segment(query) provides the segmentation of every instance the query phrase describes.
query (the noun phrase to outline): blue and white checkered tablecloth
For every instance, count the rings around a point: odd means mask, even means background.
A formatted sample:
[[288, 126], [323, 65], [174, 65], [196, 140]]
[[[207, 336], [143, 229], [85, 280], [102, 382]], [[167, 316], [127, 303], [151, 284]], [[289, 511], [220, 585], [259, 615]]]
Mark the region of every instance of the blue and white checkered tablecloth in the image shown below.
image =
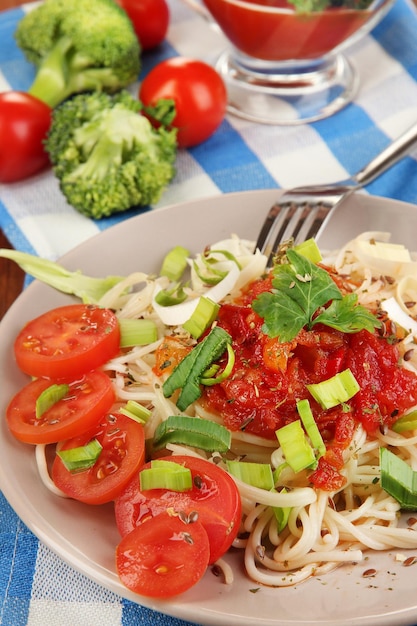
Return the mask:
[[[410, 0], [398, 0], [390, 12], [372, 33], [350, 50], [349, 56], [360, 75], [361, 86], [355, 102], [333, 117], [310, 125], [290, 127], [259, 125], [228, 116], [214, 135], [202, 145], [178, 154], [176, 176], [157, 207], [205, 196], [216, 196], [229, 192], [290, 186], [342, 179], [358, 170], [390, 141], [417, 121], [417, 14]], [[0, 496], [0, 624], [6, 626], [47, 625], [113, 626], [120, 625], [184, 626], [185, 622], [155, 612], [115, 596], [71, 569], [39, 541], [16, 516], [4, 498]], [[135, 209], [124, 214], [94, 222], [82, 216], [66, 204], [50, 171], [22, 182], [0, 186], [0, 225], [16, 249], [55, 259], [98, 232], [137, 213]], [[178, 0], [170, 0], [171, 24], [166, 42], [156, 51], [143, 56], [143, 74], [164, 58], [178, 54], [212, 62], [225, 45], [224, 39]], [[13, 34], [24, 8], [0, 12], [0, 92], [11, 88], [25, 90], [30, 85], [34, 72], [14, 43]], [[367, 188], [371, 194], [417, 203], [417, 152], [405, 159]]]

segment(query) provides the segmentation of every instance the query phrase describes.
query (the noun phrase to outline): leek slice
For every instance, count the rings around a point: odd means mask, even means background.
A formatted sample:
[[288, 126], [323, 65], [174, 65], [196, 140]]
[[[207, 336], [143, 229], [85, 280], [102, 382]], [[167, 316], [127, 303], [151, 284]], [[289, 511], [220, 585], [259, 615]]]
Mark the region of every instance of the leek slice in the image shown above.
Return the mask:
[[163, 260], [160, 272], [160, 275], [168, 277], [172, 281], [178, 281], [183, 274], [187, 266], [187, 259], [190, 254], [189, 250], [181, 246], [176, 246], [167, 253]]
[[316, 401], [321, 405], [323, 409], [328, 409], [347, 401], [355, 395], [360, 390], [360, 386], [349, 368], [324, 381], [314, 384], [307, 384], [306, 386]]
[[294, 250], [308, 259], [313, 263], [317, 264], [322, 260], [322, 256], [319, 248], [314, 238], [309, 238], [311, 239], [306, 240], [295, 246], [294, 245]]
[[282, 427], [276, 431], [276, 435], [287, 463], [295, 473], [307, 468], [314, 468], [318, 465], [313, 449], [308, 442], [300, 421], [301, 420], [297, 420]]
[[197, 306], [189, 320], [188, 320], [183, 324], [183, 328], [188, 332], [197, 340], [215, 320], [219, 311], [220, 305], [214, 302], [209, 298], [202, 296], [199, 300]]
[[72, 473], [78, 473], [86, 470], [92, 467], [98, 459], [102, 450], [102, 446], [97, 439], [92, 439], [87, 445], [70, 449], [57, 451], [57, 453], [67, 470]]
[[[288, 521], [292, 508], [293, 507], [272, 507], [277, 523], [278, 534], [282, 532], [287, 525]], [[281, 493], [287, 493], [287, 491], [284, 487], [281, 491]]]
[[41, 392], [41, 393], [36, 400], [35, 407], [35, 415], [38, 420], [47, 410], [48, 410], [54, 405], [66, 396], [69, 390], [69, 384], [52, 384]]
[[274, 488], [274, 483], [272, 470], [270, 464], [248, 462], [233, 460], [226, 460], [227, 469], [230, 474], [239, 480], [254, 487], [270, 491]]
[[163, 289], [157, 293], [155, 297], [155, 301], [158, 305], [163, 306], [172, 306], [180, 304], [187, 299], [187, 295], [184, 289], [180, 283], [176, 283], [169, 289]]
[[183, 492], [192, 489], [193, 484], [191, 471], [187, 468], [175, 462], [161, 461], [151, 461], [151, 467], [141, 470], [139, 474], [140, 486], [140, 490], [161, 489], [166, 489], [172, 491]]
[[399, 433], [415, 430], [417, 429], [417, 409], [409, 413], [404, 415], [395, 422], [391, 427], [394, 432]]
[[164, 421], [159, 424], [155, 431], [153, 445], [154, 449], [164, 448], [168, 443], [172, 443], [194, 447], [210, 452], [226, 452], [230, 449], [231, 443], [231, 432], [221, 424], [195, 417], [191, 417], [180, 415], [170, 416]]
[[394, 297], [381, 301], [381, 309], [387, 313], [389, 318], [399, 326], [414, 336], [417, 336], [417, 322], [411, 316], [406, 313], [398, 302]]
[[201, 396], [200, 380], [206, 369], [210, 367], [212, 363], [218, 360], [232, 340], [230, 335], [223, 329], [216, 325], [205, 338], [192, 349], [190, 353], [176, 366], [171, 374], [164, 383], [162, 389], [165, 397], [170, 397], [177, 389], [181, 389], [176, 405], [182, 412]]
[[417, 510], [417, 472], [412, 469], [406, 462], [386, 448], [380, 448], [381, 487], [399, 503], [402, 509], [409, 510]]
[[[227, 344], [226, 350], [227, 348], [228, 359], [227, 363], [225, 367], [221, 373], [217, 375], [213, 375], [212, 370], [214, 370], [214, 366], [205, 371], [200, 381], [202, 385], [208, 386], [212, 386], [221, 382], [225, 380], [230, 376], [234, 366], [235, 360], [235, 353], [231, 345]], [[215, 365], [216, 374], [220, 366]]]
[[118, 412], [141, 424], [145, 424], [151, 416], [151, 411], [137, 402], [133, 400], [129, 400], [124, 406], [120, 407]]
[[304, 427], [314, 449], [318, 450], [319, 457], [323, 456], [326, 452], [326, 447], [324, 443], [316, 422], [312, 413], [309, 402], [306, 398], [297, 402], [297, 409]]
[[141, 319], [119, 318], [119, 325], [121, 337], [120, 340], [120, 347], [124, 348], [136, 346], [142, 346], [150, 344], [154, 342], [158, 339], [157, 327], [154, 321], [146, 319]]
[[60, 265], [54, 262], [30, 254], [8, 249], [0, 249], [0, 257], [9, 258], [18, 264], [24, 272], [28, 274], [61, 292], [74, 295], [78, 297], [85, 303], [98, 303], [104, 294], [117, 284], [123, 280], [123, 277], [115, 276], [109, 276], [105, 278], [97, 278], [88, 276], [79, 271], [68, 271]]

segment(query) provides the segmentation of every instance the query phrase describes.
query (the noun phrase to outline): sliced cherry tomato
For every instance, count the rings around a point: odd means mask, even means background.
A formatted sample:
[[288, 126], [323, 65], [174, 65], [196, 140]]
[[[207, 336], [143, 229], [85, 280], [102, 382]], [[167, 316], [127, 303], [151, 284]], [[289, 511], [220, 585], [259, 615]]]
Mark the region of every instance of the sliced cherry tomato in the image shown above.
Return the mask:
[[112, 501], [122, 490], [128, 482], [144, 463], [145, 447], [145, 439], [143, 426], [126, 416], [116, 413], [106, 414], [93, 431], [66, 441], [60, 446], [59, 450], [68, 450], [87, 445], [92, 439], [96, 439], [102, 446], [100, 456], [92, 467], [84, 471], [72, 473], [67, 469], [57, 454], [52, 467], [52, 478], [57, 487], [72, 498], [90, 504], [101, 504]]
[[117, 0], [118, 4], [124, 9], [132, 23], [136, 34], [143, 50], [147, 50], [157, 47], [164, 39], [168, 29], [170, 17], [169, 9], [166, 0]]
[[0, 182], [5, 183], [11, 183], [28, 177], [38, 172], [49, 165], [49, 158], [43, 144], [49, 130], [51, 122], [51, 108], [40, 100], [24, 92], [9, 91], [0, 93]]
[[69, 390], [65, 397], [57, 402], [37, 419], [36, 414], [36, 401], [40, 394], [52, 384], [50, 380], [40, 378], [31, 382], [18, 392], [12, 399], [6, 411], [6, 418], [10, 430], [17, 439], [26, 443], [37, 444], [53, 443], [77, 436], [94, 428], [97, 423], [111, 408], [115, 399], [115, 395], [110, 378], [101, 371], [93, 371], [69, 384]]
[[118, 353], [120, 345], [120, 330], [117, 318], [112, 311], [93, 305], [75, 304], [61, 307], [51, 310], [28, 323], [17, 336], [14, 346], [16, 361], [22, 371], [34, 377], [48, 377], [55, 380], [71, 380], [102, 365]]
[[172, 126], [178, 129], [177, 139], [179, 147], [189, 147], [194, 146], [208, 139], [220, 125], [225, 115], [227, 100], [226, 88], [222, 79], [213, 67], [201, 61], [180, 57], [173, 57], [160, 63], [149, 72], [142, 82], [139, 89], [139, 98], [145, 106], [155, 106], [159, 99], [172, 99], [175, 103], [176, 112]]
[[[236, 536], [239, 528], [241, 517], [241, 502], [239, 492], [232, 478], [221, 468], [206, 460], [179, 455], [165, 458], [167, 460], [181, 464], [190, 469], [193, 480], [193, 489], [183, 492], [178, 492], [162, 489], [156, 489], [140, 492], [138, 476], [132, 479], [115, 503], [116, 524], [123, 537], [139, 525], [153, 518], [170, 507], [177, 512], [181, 511], [188, 515], [193, 511], [198, 511], [198, 518], [205, 528], [209, 538], [210, 546], [210, 564], [218, 559], [228, 550]], [[144, 468], [150, 467], [147, 463]]]
[[163, 511], [150, 522], [137, 527], [122, 539], [116, 550], [116, 565], [119, 577], [125, 586], [135, 592], [147, 597], [162, 598], [168, 598], [187, 591], [199, 581], [206, 571], [209, 560], [209, 542], [207, 534], [202, 524], [198, 521], [186, 523], [179, 517]]

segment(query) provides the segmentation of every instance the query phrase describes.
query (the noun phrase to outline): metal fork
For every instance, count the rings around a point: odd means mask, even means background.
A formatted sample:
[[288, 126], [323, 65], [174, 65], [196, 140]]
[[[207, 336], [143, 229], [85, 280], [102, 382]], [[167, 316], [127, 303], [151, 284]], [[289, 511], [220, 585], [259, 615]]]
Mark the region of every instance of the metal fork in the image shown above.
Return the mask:
[[358, 172], [349, 179], [340, 182], [324, 185], [301, 186], [285, 192], [271, 208], [258, 236], [257, 245], [261, 252], [268, 256], [268, 265], [272, 258], [280, 243], [292, 239], [297, 243], [319, 235], [337, 206], [354, 192], [364, 187], [409, 153], [417, 142], [417, 125], [414, 125], [393, 142]]

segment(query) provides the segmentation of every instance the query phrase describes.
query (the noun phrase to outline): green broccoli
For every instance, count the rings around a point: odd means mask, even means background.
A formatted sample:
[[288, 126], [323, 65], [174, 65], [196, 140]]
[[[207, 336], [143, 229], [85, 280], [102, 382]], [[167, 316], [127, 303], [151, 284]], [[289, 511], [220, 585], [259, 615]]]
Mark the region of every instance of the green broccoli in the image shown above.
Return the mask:
[[112, 0], [45, 0], [43, 3], [25, 15], [18, 24], [15, 34], [16, 43], [23, 51], [27, 59], [37, 67], [37, 73], [28, 93], [43, 101], [53, 108], [73, 94], [93, 90], [118, 91], [137, 79], [140, 71], [140, 46], [132, 24], [126, 13]]
[[115, 95], [99, 92], [77, 95], [58, 106], [53, 113], [51, 126], [45, 145], [62, 191], [71, 205], [90, 218], [96, 219], [137, 206], [145, 206], [157, 202], [163, 191], [174, 175], [174, 164], [177, 150], [176, 129], [169, 130], [162, 125], [156, 130], [141, 112], [142, 104], [124, 89]]

